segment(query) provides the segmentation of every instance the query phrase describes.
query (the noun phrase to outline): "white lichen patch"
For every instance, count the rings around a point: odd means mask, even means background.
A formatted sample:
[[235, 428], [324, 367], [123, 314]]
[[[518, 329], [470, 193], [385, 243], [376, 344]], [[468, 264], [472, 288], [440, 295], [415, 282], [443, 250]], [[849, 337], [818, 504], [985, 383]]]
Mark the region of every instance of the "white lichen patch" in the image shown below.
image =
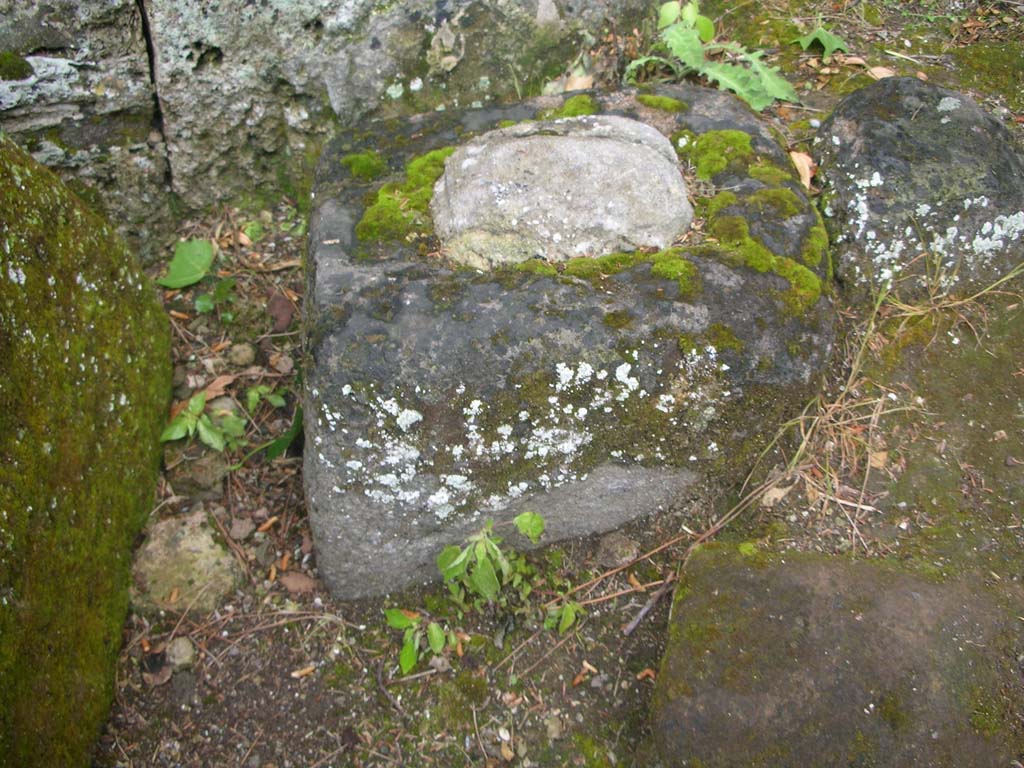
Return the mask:
[[[464, 395], [443, 406], [441, 421], [435, 422], [436, 406], [425, 408], [422, 391], [411, 399], [394, 391], [387, 396], [355, 392], [346, 384], [335, 408], [319, 402], [321, 446], [317, 460], [341, 478], [332, 489], [333, 495], [358, 494], [381, 506], [383, 514], [409, 515], [412, 520], [425, 513], [440, 523], [460, 515], [499, 510], [514, 499], [581, 480], [594, 460], [630, 463], [665, 462], [667, 446], [627, 446], [601, 455], [602, 443], [619, 438], [624, 423], [642, 412], [669, 435], [698, 435], [715, 416], [722, 401], [732, 395], [723, 384], [725, 369], [712, 346], [694, 349], [671, 364], [653, 346], [623, 352], [624, 361], [605, 369], [586, 361], [557, 363], [550, 369], [547, 390], [535, 391], [509, 414], [507, 401], [474, 396], [462, 383], [454, 387]], [[352, 414], [348, 424], [342, 414]]]

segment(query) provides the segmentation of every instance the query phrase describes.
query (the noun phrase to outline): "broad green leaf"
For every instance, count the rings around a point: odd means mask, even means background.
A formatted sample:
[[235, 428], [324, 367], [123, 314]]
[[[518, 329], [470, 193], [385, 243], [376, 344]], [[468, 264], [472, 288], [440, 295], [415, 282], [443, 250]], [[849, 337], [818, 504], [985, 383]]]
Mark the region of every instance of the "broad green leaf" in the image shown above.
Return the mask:
[[200, 440], [205, 444], [216, 451], [221, 452], [225, 449], [226, 445], [224, 435], [213, 425], [208, 416], [204, 414], [200, 416], [197, 425]]
[[212, 312], [215, 308], [215, 303], [213, 297], [208, 294], [201, 294], [195, 297], [195, 308], [198, 313], [203, 314]]
[[234, 301], [233, 291], [237, 282], [235, 278], [226, 278], [217, 282], [213, 294], [213, 298], [216, 303], [220, 303]]
[[714, 39], [715, 33], [714, 22], [709, 18], [702, 15], [698, 15], [695, 21], [694, 25], [702, 41], [707, 43]]
[[469, 557], [469, 548], [464, 550], [457, 546], [453, 545], [449, 545], [438, 555], [437, 562], [438, 569], [445, 580], [450, 580], [458, 578], [465, 573]]
[[208, 240], [190, 240], [177, 242], [174, 255], [169, 265], [167, 274], [155, 282], [160, 285], [167, 288], [175, 289], [190, 286], [200, 281], [208, 272], [213, 262], [214, 254], [212, 243]]
[[271, 460], [275, 459], [284, 454], [292, 443], [302, 431], [303, 423], [303, 412], [300, 405], [296, 405], [292, 424], [288, 431], [268, 444], [266, 450], [266, 455], [267, 459]]
[[679, 21], [681, 4], [678, 0], [672, 0], [661, 5], [659, 10], [658, 27], [659, 31]]
[[383, 610], [388, 623], [393, 629], [404, 630], [416, 626], [420, 620], [419, 615], [413, 612], [395, 608], [387, 608]]
[[205, 408], [206, 402], [206, 394], [205, 391], [197, 394], [190, 398], [189, 402], [186, 408], [186, 412], [195, 418], [202, 414]]
[[525, 536], [533, 543], [537, 543], [544, 532], [545, 528], [545, 522], [543, 517], [536, 512], [526, 511], [515, 517], [513, 521], [520, 533]]
[[445, 633], [438, 623], [432, 622], [428, 625], [427, 632], [427, 636], [429, 647], [434, 654], [439, 654], [444, 649], [446, 640]]
[[277, 408], [284, 407], [286, 403], [285, 399], [282, 395], [272, 392], [265, 397], [266, 401], [270, 403], [273, 407]]
[[251, 412], [256, 408], [259, 403], [260, 399], [270, 391], [270, 387], [266, 385], [257, 385], [259, 386], [249, 387], [246, 392], [246, 402], [247, 410]]
[[485, 558], [477, 563], [470, 577], [470, 582], [477, 594], [484, 598], [489, 602], [493, 601], [499, 592], [500, 586], [492, 564], [489, 559]]
[[226, 435], [233, 438], [239, 438], [244, 436], [246, 431], [246, 419], [233, 413], [229, 413], [220, 419], [218, 425], [221, 431]]
[[415, 666], [417, 662], [419, 653], [418, 644], [418, 640], [411, 636], [406, 638], [401, 650], [399, 658], [400, 667], [403, 674], [408, 674]]
[[793, 87], [780, 73], [777, 67], [772, 67], [761, 60], [762, 52], [752, 52], [743, 58], [751, 67], [752, 71], [758, 79], [766, 94], [775, 99], [792, 102], [800, 102], [799, 97]]
[[184, 414], [178, 414], [165, 428], [160, 436], [159, 441], [164, 442], [176, 440], [184, 438], [189, 432], [188, 424]]
[[805, 52], [808, 48], [816, 43], [822, 47], [823, 51], [823, 59], [828, 60], [836, 50], [847, 52], [849, 51], [848, 44], [840, 37], [821, 26], [810, 33], [802, 37], [792, 40], [791, 43], [798, 43]]
[[704, 48], [697, 30], [680, 23], [673, 25], [662, 32], [662, 39], [671, 53], [675, 56], [686, 66], [694, 70], [700, 70], [704, 67], [705, 61]]
[[558, 630], [559, 634], [564, 634], [575, 622], [577, 614], [576, 604], [572, 603], [567, 603], [563, 606], [558, 626]]
[[698, 3], [693, 0], [691, 0], [680, 8], [679, 19], [680, 21], [688, 26], [693, 27], [699, 14], [699, 8]]

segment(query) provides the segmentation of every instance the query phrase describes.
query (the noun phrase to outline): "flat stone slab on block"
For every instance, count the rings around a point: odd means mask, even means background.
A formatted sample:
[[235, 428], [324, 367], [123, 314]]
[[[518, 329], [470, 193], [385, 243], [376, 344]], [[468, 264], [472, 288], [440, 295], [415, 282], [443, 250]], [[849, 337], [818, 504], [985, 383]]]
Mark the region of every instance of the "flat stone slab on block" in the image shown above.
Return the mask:
[[[826, 271], [822, 227], [783, 150], [750, 111], [729, 95], [697, 88], [665, 89], [672, 111], [652, 108], [626, 93], [599, 97], [598, 110], [653, 125], [716, 186], [733, 190], [713, 202], [718, 237], [698, 246], [553, 260], [535, 259], [481, 271], [456, 264], [430, 235], [429, 193], [450, 149], [506, 121], [522, 122], [559, 101], [541, 100], [500, 109], [428, 115], [381, 130], [340, 136], [321, 158], [311, 227], [307, 323], [305, 483], [321, 576], [338, 598], [378, 594], [437, 577], [435, 558], [445, 545], [461, 541], [492, 519], [514, 547], [528, 545], [507, 523], [520, 511], [537, 511], [548, 521], [545, 542], [611, 530], [632, 519], [671, 507], [709, 468], [723, 476], [741, 472], [780, 423], [797, 411], [814, 390], [832, 345], [832, 307], [822, 283]], [[557, 123], [526, 124], [531, 132], [566, 129]], [[361, 180], [358, 173], [386, 165], [379, 179]]]
[[650, 125], [616, 116], [588, 116], [544, 122], [529, 122], [486, 133], [455, 150], [436, 186], [431, 206], [436, 231], [448, 256], [458, 263], [483, 268], [540, 257], [556, 263], [577, 256], [600, 256], [618, 251], [667, 247], [688, 228], [693, 216], [676, 154], [669, 140]]
[[1004, 127], [966, 95], [921, 82], [915, 78], [887, 78], [851, 94], [838, 105], [815, 139], [820, 168], [819, 176], [825, 180], [826, 221], [833, 238], [837, 276], [851, 291], [862, 295], [900, 278], [901, 296], [910, 297], [953, 289], [963, 295], [993, 282], [1024, 261], [1024, 153]]
[[1012, 764], [1021, 740], [1015, 736], [1009, 696], [1021, 710], [1020, 691], [999, 683], [1019, 676], [1014, 648], [1019, 638], [1018, 619], [976, 584], [935, 581], [885, 565], [797, 553], [784, 555], [741, 554], [718, 547], [694, 557], [677, 591], [667, 646], [652, 705], [652, 733], [664, 767], [702, 765], [711, 768], [763, 765], [785, 767], [857, 765], [871, 766], [1000, 767]]

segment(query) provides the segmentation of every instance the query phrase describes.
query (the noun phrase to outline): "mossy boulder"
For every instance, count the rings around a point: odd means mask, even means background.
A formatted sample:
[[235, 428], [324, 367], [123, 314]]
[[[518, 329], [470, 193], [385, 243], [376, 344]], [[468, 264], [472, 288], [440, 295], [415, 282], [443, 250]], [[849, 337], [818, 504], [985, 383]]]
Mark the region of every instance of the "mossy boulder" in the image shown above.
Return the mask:
[[837, 277], [852, 297], [869, 299], [872, 293], [895, 282], [904, 298], [949, 292], [970, 293], [998, 279], [1024, 261], [1024, 150], [997, 120], [983, 111], [969, 96], [909, 78], [887, 78], [851, 94], [840, 103], [814, 139], [822, 178], [825, 182], [823, 211], [834, 245]]
[[[365, 142], [350, 134], [339, 136], [320, 161], [308, 272], [305, 484], [321, 574], [336, 596], [351, 597], [384, 592], [435, 576], [437, 553], [493, 518], [499, 526], [523, 510], [541, 511], [547, 522], [546, 541], [611, 530], [636, 517], [668, 509], [706, 472], [727, 483], [746, 470], [779, 424], [799, 410], [815, 390], [832, 345], [832, 307], [827, 295], [827, 258], [804, 258], [818, 218], [796, 181], [785, 152], [755, 116], [731, 95], [698, 88], [674, 88], [654, 94], [692, 105], [690, 111], [653, 110], [630, 93], [590, 96], [595, 110], [646, 122], [676, 175], [687, 169], [663, 139], [687, 130], [698, 140], [706, 131], [734, 132], [745, 137], [743, 157], [729, 158], [707, 181], [736, 188], [729, 205], [719, 210], [747, 227], [742, 237], [713, 239], [654, 250], [590, 252], [561, 259], [532, 259], [477, 271], [447, 256], [445, 241], [435, 239], [417, 170], [454, 146], [443, 188], [452, 164], [479, 161], [473, 136], [559, 106], [557, 99], [534, 100], [498, 109], [426, 115], [369, 132]], [[339, 165], [338, 156], [362, 151], [371, 140], [397, 173], [374, 182], [358, 180]], [[619, 163], [607, 169], [607, 193], [592, 185], [590, 211], [616, 200]], [[556, 229], [532, 228], [530, 211], [519, 217], [523, 240], [555, 239]], [[768, 184], [746, 173], [754, 164], [777, 166], [787, 179]], [[382, 200], [404, 199], [391, 207], [402, 227], [376, 227]], [[528, 137], [562, 132], [563, 122], [522, 129]], [[587, 135], [601, 132], [601, 119], [575, 118]], [[516, 547], [529, 543], [510, 533]]]
[[811, 766], [1008, 766], [1023, 748], [1018, 722], [1024, 703], [1019, 685], [1003, 684], [1018, 677], [1019, 619], [976, 582], [935, 582], [885, 563], [860, 562], [807, 554], [766, 555], [753, 547], [717, 545], [694, 556], [677, 590], [668, 642], [652, 705], [652, 734], [663, 766]]
[[0, 384], [0, 733], [0, 763], [22, 766], [84, 766], [112, 699], [114, 672], [128, 600], [132, 544], [151, 507], [159, 461], [158, 439], [170, 394], [169, 328], [152, 287], [125, 246], [106, 222], [88, 210], [61, 182], [0, 133], [0, 358], [5, 369]]

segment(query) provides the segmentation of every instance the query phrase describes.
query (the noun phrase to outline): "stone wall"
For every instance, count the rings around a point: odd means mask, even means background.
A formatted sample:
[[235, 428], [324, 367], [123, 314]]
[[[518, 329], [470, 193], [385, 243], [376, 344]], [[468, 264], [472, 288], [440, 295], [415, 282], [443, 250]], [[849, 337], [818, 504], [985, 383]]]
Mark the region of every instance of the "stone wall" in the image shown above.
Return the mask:
[[18, 0], [0, 0], [0, 125], [43, 162], [58, 169], [82, 191], [90, 189], [136, 243], [149, 239], [173, 218], [171, 191], [185, 209], [196, 209], [255, 190], [303, 195], [323, 142], [338, 126], [351, 127], [369, 114], [403, 114], [537, 93], [543, 82], [559, 73], [612, 17], [629, 24], [648, 8], [642, 0], [449, 0], [388, 3], [371, 0], [280, 0], [264, 3], [229, 0], [214, 5], [196, 0], [57, 0], [42, 7]]

